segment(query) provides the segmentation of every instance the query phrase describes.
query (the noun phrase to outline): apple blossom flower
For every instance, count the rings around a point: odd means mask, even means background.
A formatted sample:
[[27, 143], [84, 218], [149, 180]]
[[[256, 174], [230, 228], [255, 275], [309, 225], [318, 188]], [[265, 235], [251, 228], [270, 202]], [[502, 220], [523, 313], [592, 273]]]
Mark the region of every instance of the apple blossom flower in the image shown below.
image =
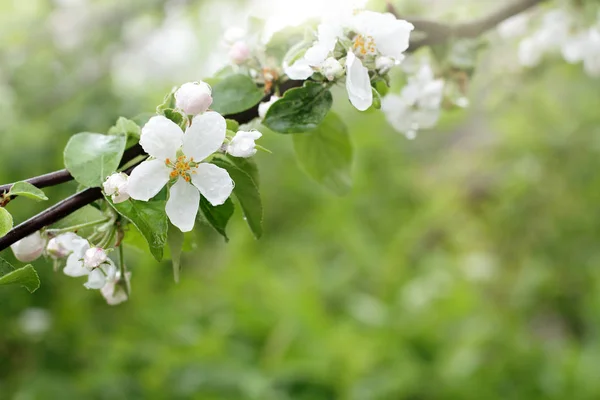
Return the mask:
[[415, 75], [409, 78], [408, 83], [403, 89], [400, 95], [390, 94], [386, 96], [382, 99], [382, 109], [389, 123], [398, 131], [403, 133], [410, 139], [414, 138], [418, 129], [425, 129], [433, 127], [439, 119], [441, 104], [443, 97], [444, 81], [440, 79], [435, 79], [430, 66], [425, 63]]
[[108, 258], [106, 252], [102, 248], [94, 247], [86, 250], [83, 258], [84, 266], [90, 270], [98, 267], [102, 264], [106, 262]]
[[377, 58], [375, 63], [377, 71], [382, 74], [384, 74], [388, 72], [391, 68], [395, 66], [397, 62], [391, 58], [389, 57], [381, 56]]
[[117, 305], [128, 300], [128, 293], [131, 291], [130, 286], [131, 272], [126, 272], [125, 275], [124, 281], [122, 280], [120, 271], [116, 271], [116, 267], [114, 273], [112, 269], [108, 271], [106, 282], [100, 290], [108, 305]]
[[270, 101], [260, 103], [258, 110], [259, 116], [262, 119], [264, 119], [268, 111], [273, 104], [281, 98], [275, 95], [272, 95], [269, 100]]
[[250, 58], [251, 54], [251, 50], [249, 46], [246, 42], [242, 41], [237, 41], [230, 46], [229, 52], [229, 56], [232, 62], [238, 65], [242, 64]]
[[333, 81], [335, 79], [344, 75], [344, 68], [340, 62], [332, 57], [328, 57], [324, 62], [322, 68], [322, 73], [329, 81]]
[[110, 175], [103, 184], [103, 188], [106, 195], [111, 197], [113, 203], [117, 204], [128, 200], [130, 197], [127, 190], [129, 177], [124, 173], [115, 173]]
[[198, 82], [189, 82], [182, 85], [174, 94], [176, 106], [177, 108], [182, 110], [189, 115], [197, 115], [207, 111], [213, 101], [212, 96], [212, 88], [206, 83], [202, 81]]
[[238, 131], [236, 135], [227, 146], [227, 153], [235, 157], [247, 158], [255, 155], [257, 151], [255, 146], [255, 140], [259, 139], [262, 135], [259, 131], [254, 130], [250, 131]]
[[385, 65], [381, 62], [385, 61], [387, 67], [390, 63], [397, 64], [404, 59], [403, 53], [408, 49], [410, 34], [414, 28], [412, 24], [406, 21], [398, 19], [390, 13], [380, 13], [369, 11], [361, 11], [350, 17], [341, 21], [319, 24], [317, 39], [301, 58], [290, 64], [284, 61], [284, 70], [291, 79], [308, 79], [315, 71], [323, 73], [330, 81], [337, 76], [331, 74], [332, 58], [338, 42], [346, 40], [345, 34], [352, 32], [354, 35], [351, 46], [346, 56], [346, 86], [351, 103], [360, 111], [365, 111], [372, 105], [373, 99], [368, 66], [373, 65], [378, 69], [376, 60], [381, 57], [387, 58], [380, 60], [380, 69]]
[[226, 170], [208, 162], [201, 162], [221, 148], [226, 135], [226, 120], [217, 112], [207, 112], [193, 118], [191, 125], [183, 132], [179, 126], [163, 116], [153, 116], [142, 129], [140, 144], [153, 159], [143, 162], [132, 171], [129, 181], [129, 194], [133, 199], [147, 201], [156, 195], [167, 183], [172, 182], [169, 190], [170, 194], [166, 206], [166, 213], [172, 223], [184, 232], [192, 230], [199, 207], [200, 194], [214, 206], [222, 205], [229, 197], [233, 189], [233, 182]]
[[10, 246], [15, 256], [19, 261], [24, 262], [31, 262], [35, 260], [41, 256], [46, 246], [46, 241], [41, 235], [39, 231], [38, 231], [16, 242]]
[[68, 256], [75, 251], [78, 251], [85, 246], [89, 247], [88, 241], [84, 239], [72, 232], [68, 232], [49, 239], [46, 251], [49, 256], [55, 259], [63, 258]]

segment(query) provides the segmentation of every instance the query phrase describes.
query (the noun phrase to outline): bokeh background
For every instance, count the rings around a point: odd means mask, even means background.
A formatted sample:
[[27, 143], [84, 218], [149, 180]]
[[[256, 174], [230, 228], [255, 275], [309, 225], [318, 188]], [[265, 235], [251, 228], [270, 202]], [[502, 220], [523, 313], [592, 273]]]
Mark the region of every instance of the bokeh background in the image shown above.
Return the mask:
[[[181, 283], [174, 284], [169, 260], [158, 264], [148, 253], [129, 248], [126, 257], [133, 274], [131, 300], [117, 307], [108, 307], [97, 292], [84, 289], [81, 281], [53, 271], [50, 262], [35, 262], [43, 284], [32, 296], [19, 287], [0, 289], [0, 399], [311, 399], [600, 399], [600, 173], [600, 81], [585, 76], [580, 67], [551, 59], [529, 72], [517, 68], [516, 45], [490, 34], [491, 46], [483, 51], [470, 89], [471, 109], [445, 115], [438, 128], [409, 141], [388, 126], [380, 112], [357, 113], [338, 92], [334, 108], [348, 123], [355, 151], [353, 192], [339, 198], [312, 181], [296, 164], [290, 138], [266, 131], [261, 144], [274, 152], [258, 154], [265, 214], [265, 236], [256, 242], [238, 212], [229, 227], [231, 241], [227, 244], [207, 226], [197, 233], [193, 251], [185, 254]], [[105, 132], [120, 115], [131, 116], [153, 110], [173, 85], [208, 76], [227, 61], [219, 39], [225, 27], [242, 25], [249, 14], [265, 16], [273, 29], [338, 5], [333, 1], [180, 1], [1, 0], [0, 11], [0, 182], [5, 183], [62, 168], [62, 151], [71, 134], [83, 131]], [[398, 0], [398, 9], [433, 19], [456, 20], [477, 17], [497, 6], [497, 1], [440, 0], [436, 1]], [[16, 200], [8, 206], [18, 223], [44, 208], [47, 204]], [[76, 188], [72, 183], [46, 190], [53, 203]]]

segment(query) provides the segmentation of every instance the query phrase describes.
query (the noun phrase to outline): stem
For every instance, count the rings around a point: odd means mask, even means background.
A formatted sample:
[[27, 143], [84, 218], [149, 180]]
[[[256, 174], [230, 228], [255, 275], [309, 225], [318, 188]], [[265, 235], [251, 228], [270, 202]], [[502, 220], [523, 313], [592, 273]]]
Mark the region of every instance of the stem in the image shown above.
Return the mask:
[[67, 232], [76, 231], [85, 228], [90, 227], [104, 223], [110, 221], [110, 218], [105, 218], [100, 220], [92, 221], [69, 227], [58, 229], [48, 229], [47, 231], [49, 234], [56, 235]]
[[129, 291], [129, 286], [127, 285], [127, 281], [124, 260], [124, 253], [123, 246], [122, 244], [118, 246], [119, 258], [119, 260], [120, 280], [122, 280], [123, 284], [127, 296], [128, 298], [130, 294]]

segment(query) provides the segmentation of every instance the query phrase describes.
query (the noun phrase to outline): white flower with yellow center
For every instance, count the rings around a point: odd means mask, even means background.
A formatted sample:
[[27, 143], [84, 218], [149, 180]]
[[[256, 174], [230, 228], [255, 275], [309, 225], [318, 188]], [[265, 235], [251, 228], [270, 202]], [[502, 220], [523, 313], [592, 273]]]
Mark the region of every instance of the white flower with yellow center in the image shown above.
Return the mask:
[[227, 171], [215, 165], [203, 161], [221, 148], [226, 136], [226, 123], [224, 118], [216, 112], [207, 112], [193, 118], [191, 125], [183, 132], [178, 125], [163, 116], [153, 116], [143, 128], [140, 140], [141, 147], [153, 158], [142, 163], [132, 171], [129, 180], [128, 194], [135, 200], [147, 201], [158, 194], [163, 187], [171, 181], [170, 193], [166, 206], [166, 212], [171, 222], [183, 232], [192, 231], [199, 206], [200, 194], [215, 207], [222, 204], [230, 197], [234, 184]]
[[408, 49], [410, 33], [415, 28], [411, 23], [398, 19], [390, 13], [380, 13], [368, 11], [360, 11], [348, 18], [341, 18], [342, 22], [326, 23], [319, 24], [317, 39], [301, 58], [290, 65], [284, 62], [284, 70], [291, 79], [302, 80], [308, 79], [315, 72], [322, 72], [330, 81], [344, 74], [340, 70], [332, 69], [336, 60], [333, 56], [338, 42], [344, 43], [350, 37], [351, 43], [346, 56], [346, 86], [351, 103], [360, 111], [365, 111], [372, 105], [373, 99], [369, 69], [364, 65], [372, 65], [374, 69], [388, 69], [404, 60], [403, 53]]

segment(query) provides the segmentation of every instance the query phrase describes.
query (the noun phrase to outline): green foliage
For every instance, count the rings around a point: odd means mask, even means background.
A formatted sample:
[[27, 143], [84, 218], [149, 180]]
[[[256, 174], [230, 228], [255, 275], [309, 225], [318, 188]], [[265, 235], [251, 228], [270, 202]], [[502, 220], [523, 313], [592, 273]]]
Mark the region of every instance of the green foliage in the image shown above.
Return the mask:
[[212, 89], [213, 102], [211, 106], [212, 109], [224, 115], [235, 114], [251, 108], [260, 102], [264, 96], [263, 92], [254, 82], [251, 78], [245, 75], [237, 74], [229, 76], [215, 84]]
[[310, 132], [293, 136], [294, 147], [297, 159], [310, 176], [337, 194], [345, 194], [351, 189], [352, 183], [350, 168], [351, 169], [353, 151], [348, 132], [344, 123], [335, 113], [330, 112], [318, 128]]
[[125, 135], [111, 136], [88, 132], [77, 134], [71, 137], [64, 151], [64, 162], [67, 169], [73, 176], [78, 183], [88, 187], [99, 187], [109, 175], [113, 173], [117, 170], [125, 148], [127, 139]]
[[147, 202], [130, 199], [124, 202], [116, 204], [112, 203], [108, 197], [106, 199], [116, 211], [134, 225], [139, 232], [143, 235], [147, 242], [151, 253], [157, 261], [161, 261], [163, 257], [163, 250], [167, 242], [168, 227], [168, 222], [165, 210], [166, 201], [154, 199]]
[[239, 131], [239, 128], [240, 126], [238, 122], [234, 120], [228, 119], [226, 119], [226, 122], [227, 130], [235, 133]]
[[214, 164], [222, 168], [226, 169], [235, 183], [233, 192], [240, 204], [244, 214], [245, 219], [256, 239], [259, 239], [263, 233], [262, 223], [263, 215], [263, 209], [260, 194], [256, 183], [249, 174], [230, 162], [218, 158], [213, 160]]
[[282, 63], [290, 48], [304, 41], [305, 35], [305, 26], [297, 26], [295, 27], [287, 27], [273, 34], [265, 50], [267, 55], [274, 58], [278, 64]]
[[27, 182], [23, 181], [19, 182], [16, 182], [11, 188], [8, 195], [13, 196], [19, 196], [29, 198], [38, 201], [44, 201], [48, 199], [42, 190]]
[[4, 208], [0, 206], [0, 237], [4, 236], [12, 229], [13, 225], [13, 218], [11, 214]]
[[295, 88], [286, 92], [283, 98], [274, 103], [270, 108], [265, 117], [263, 124], [273, 131], [281, 133], [300, 133], [307, 132], [317, 127], [322, 122], [332, 106], [333, 100], [331, 93], [327, 87], [314, 82], [307, 81], [303, 88]]
[[170, 120], [179, 126], [184, 132], [187, 127], [188, 123], [188, 117], [182, 112], [176, 109], [172, 109], [168, 108], [163, 110], [162, 111], [163, 115], [168, 119]]
[[119, 117], [115, 125], [110, 128], [108, 132], [109, 135], [124, 135], [127, 137], [126, 148], [128, 148], [138, 143], [141, 135], [141, 129], [139, 125], [134, 121], [123, 117]]
[[201, 215], [205, 221], [219, 233], [223, 236], [226, 242], [230, 241], [226, 232], [226, 227], [234, 212], [234, 205], [230, 198], [222, 205], [214, 207], [207, 201], [203, 199], [200, 203], [200, 207]]
[[40, 287], [40, 281], [38, 275], [35, 270], [30, 264], [16, 270], [12, 265], [2, 258], [0, 256], [0, 286], [9, 285], [20, 285], [26, 288], [31, 293], [35, 292]]

